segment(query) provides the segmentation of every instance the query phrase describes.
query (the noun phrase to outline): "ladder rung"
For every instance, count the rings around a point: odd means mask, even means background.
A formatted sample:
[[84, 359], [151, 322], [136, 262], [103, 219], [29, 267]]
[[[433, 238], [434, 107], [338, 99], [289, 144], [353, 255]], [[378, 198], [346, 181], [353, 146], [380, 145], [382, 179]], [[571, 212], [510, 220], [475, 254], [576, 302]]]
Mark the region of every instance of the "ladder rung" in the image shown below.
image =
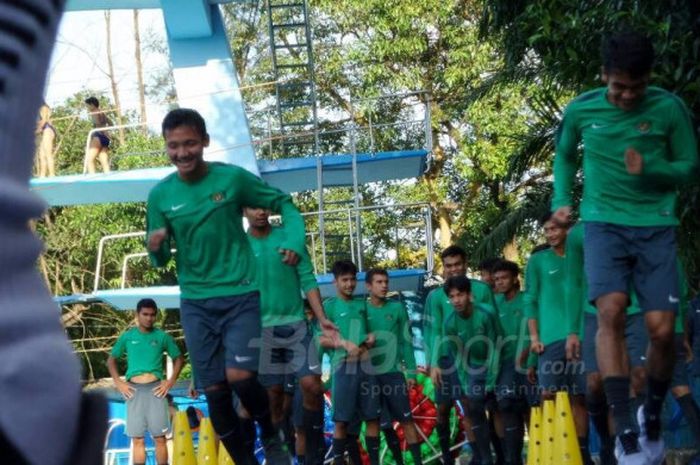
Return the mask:
[[302, 121], [300, 122], [299, 122], [282, 123], [281, 126], [286, 127], [296, 127], [314, 125], [314, 121]]
[[303, 44], [285, 44], [279, 45], [275, 44], [274, 47], [276, 50], [279, 49], [303, 48], [305, 48], [309, 45], [305, 43], [301, 43]]
[[304, 3], [282, 3], [284, 4], [269, 5], [270, 9], [274, 9], [290, 8], [303, 7]]
[[310, 101], [297, 101], [299, 102], [294, 102], [281, 104], [280, 103], [279, 108], [283, 109], [290, 108], [294, 108], [308, 106], [312, 106], [314, 102]]
[[283, 68], [281, 69], [292, 68], [299, 68], [308, 67], [308, 63], [292, 63], [288, 64], [279, 64], [276, 66], [278, 69]]
[[297, 81], [285, 82], [278, 84], [279, 89], [280, 88], [294, 88], [301, 87], [310, 86], [313, 84], [309, 81], [304, 80], [306, 81]]
[[306, 27], [308, 23], [304, 22], [296, 22], [292, 23], [288, 23], [274, 24], [272, 26], [273, 29], [291, 29], [295, 28]]

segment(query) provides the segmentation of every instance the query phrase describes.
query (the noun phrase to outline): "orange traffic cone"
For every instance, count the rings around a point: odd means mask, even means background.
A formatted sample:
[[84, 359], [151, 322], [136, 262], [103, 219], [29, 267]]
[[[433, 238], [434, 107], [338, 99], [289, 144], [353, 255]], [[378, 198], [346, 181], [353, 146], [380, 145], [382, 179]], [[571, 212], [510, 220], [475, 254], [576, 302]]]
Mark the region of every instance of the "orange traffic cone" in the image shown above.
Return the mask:
[[217, 438], [212, 425], [210, 417], [205, 417], [200, 421], [199, 437], [199, 441], [197, 453], [197, 461], [198, 465], [217, 465]]
[[530, 417], [530, 422], [528, 434], [529, 436], [527, 458], [527, 465], [540, 465], [540, 458], [542, 447], [542, 442], [541, 440], [543, 431], [542, 418], [542, 411], [541, 407], [532, 407]]
[[172, 465], [197, 465], [195, 456], [193, 442], [186, 411], [178, 411], [175, 415], [174, 419], [173, 436], [173, 452]]
[[566, 465], [583, 465], [581, 453], [579, 445], [570, 403], [568, 393], [563, 391], [556, 394], [555, 409], [555, 422], [554, 457], [557, 464]]

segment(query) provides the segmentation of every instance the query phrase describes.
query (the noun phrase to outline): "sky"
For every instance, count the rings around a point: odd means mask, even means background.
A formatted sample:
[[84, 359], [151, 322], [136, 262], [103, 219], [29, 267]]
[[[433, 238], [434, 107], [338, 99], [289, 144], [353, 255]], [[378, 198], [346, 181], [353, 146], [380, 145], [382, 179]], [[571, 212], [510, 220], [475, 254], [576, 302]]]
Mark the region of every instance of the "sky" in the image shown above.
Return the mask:
[[[47, 78], [47, 85], [45, 91], [45, 99], [51, 107], [59, 104], [69, 97], [82, 90], [102, 91], [112, 99], [111, 86], [106, 73], [107, 69], [105, 16], [103, 11], [93, 12], [70, 12], [63, 15]], [[113, 60], [122, 107], [129, 109], [138, 110], [138, 88], [134, 56], [133, 21], [133, 10], [113, 10], [111, 14]], [[166, 68], [168, 64], [168, 58], [160, 53], [148, 52], [144, 46], [150, 37], [165, 42], [165, 28], [161, 10], [141, 10], [139, 16], [145, 82], [158, 70]], [[152, 121], [159, 121], [158, 116], [166, 112], [166, 106], [151, 99], [147, 103], [148, 118]]]

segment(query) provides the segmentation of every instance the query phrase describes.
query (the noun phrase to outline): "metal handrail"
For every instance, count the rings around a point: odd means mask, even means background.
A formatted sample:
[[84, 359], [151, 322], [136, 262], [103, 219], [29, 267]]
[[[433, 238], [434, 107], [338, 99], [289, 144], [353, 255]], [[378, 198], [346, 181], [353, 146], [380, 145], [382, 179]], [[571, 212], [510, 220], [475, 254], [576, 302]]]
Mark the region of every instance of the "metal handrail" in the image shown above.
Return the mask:
[[[434, 256], [432, 221], [432, 215], [430, 204], [425, 202], [414, 202], [403, 204], [363, 206], [338, 209], [321, 210], [301, 213], [301, 217], [308, 218], [316, 216], [320, 217], [334, 214], [347, 216], [351, 259], [357, 263], [361, 263], [362, 251], [361, 232], [353, 228], [353, 217], [358, 218], [362, 212], [395, 209], [407, 210], [412, 209], [424, 209], [426, 252], [426, 270], [431, 271], [434, 266]], [[114, 240], [129, 239], [146, 236], [146, 231], [133, 232], [108, 235], [101, 238], [98, 244], [98, 249], [93, 292], [97, 292], [99, 288], [104, 250], [107, 243]], [[135, 252], [124, 256], [122, 260], [120, 288], [126, 288], [126, 277], [130, 260], [147, 256], [148, 252]], [[323, 238], [324, 234], [316, 231], [309, 231], [305, 234], [311, 239], [312, 260], [315, 273], [318, 273], [318, 258], [316, 254], [316, 236]], [[327, 257], [323, 255], [323, 271], [327, 273]], [[397, 244], [396, 251], [398, 260], [399, 254], [399, 249]], [[170, 253], [177, 252], [174, 247]]]

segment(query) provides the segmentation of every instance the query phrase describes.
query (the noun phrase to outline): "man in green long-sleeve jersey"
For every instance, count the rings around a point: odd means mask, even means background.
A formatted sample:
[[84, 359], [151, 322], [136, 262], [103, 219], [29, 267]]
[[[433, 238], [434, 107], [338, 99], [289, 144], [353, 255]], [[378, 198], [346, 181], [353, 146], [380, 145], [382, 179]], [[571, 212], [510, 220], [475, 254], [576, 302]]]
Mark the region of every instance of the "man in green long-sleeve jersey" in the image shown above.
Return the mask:
[[297, 266], [286, 265], [280, 258], [280, 251], [288, 236], [282, 226], [272, 226], [269, 221], [270, 211], [265, 209], [245, 207], [244, 214], [249, 223], [248, 236], [257, 264], [257, 276], [261, 292], [262, 346], [259, 371], [260, 383], [268, 389], [273, 423], [280, 426], [284, 418], [283, 406], [285, 378], [291, 375], [297, 379], [303, 398], [302, 412], [306, 454], [296, 459], [301, 463], [316, 464], [324, 458], [319, 455], [323, 439], [323, 407], [320, 357], [304, 314], [304, 306], [301, 294], [305, 294], [319, 328], [332, 338], [336, 328], [326, 317], [312, 263], [306, 249], [302, 250]]
[[542, 400], [554, 399], [556, 391], [567, 391], [570, 397], [584, 464], [590, 464], [590, 455], [587, 449], [587, 427], [588, 423], [585, 406], [585, 377], [583, 363], [579, 360], [567, 360], [566, 351], [567, 327], [562, 323], [566, 321], [566, 267], [565, 248], [567, 229], [554, 221], [550, 213], [540, 220], [549, 248], [531, 255], [526, 270], [526, 289], [524, 300], [530, 333], [532, 351], [538, 355], [537, 377]]
[[[368, 331], [375, 335], [375, 345], [369, 352], [376, 379], [376, 387], [380, 394], [382, 409], [387, 411], [391, 421], [398, 421], [403, 428], [408, 446], [416, 465], [421, 465], [422, 461], [419, 438], [412, 416], [407, 387], [416, 385], [416, 365], [407, 310], [401, 302], [387, 298], [389, 287], [389, 276], [386, 270], [376, 268], [366, 271], [365, 281], [369, 297], [367, 304], [367, 317]], [[404, 461], [399, 448], [393, 447], [392, 453], [397, 464], [402, 465]], [[390, 421], [387, 429], [383, 428], [386, 434], [389, 428], [387, 441], [390, 446], [395, 435]]]
[[[610, 435], [608, 410], [601, 376], [596, 357], [595, 339], [598, 328], [597, 309], [587, 301], [587, 283], [584, 270], [584, 226], [580, 222], [568, 231], [565, 250], [566, 260], [566, 325], [568, 329], [567, 346], [567, 358], [571, 360], [583, 360], [586, 374], [586, 406], [588, 414], [601, 439], [601, 449], [600, 453], [601, 465], [614, 465], [616, 461], [614, 455], [614, 437]], [[637, 402], [642, 402], [645, 376], [645, 356], [648, 340], [643, 318], [635, 294], [631, 292], [631, 304], [627, 307], [624, 332], [628, 361], [632, 378], [632, 391]]]
[[261, 332], [260, 303], [254, 256], [242, 225], [242, 210], [244, 206], [263, 207], [282, 214], [286, 239], [280, 246], [280, 260], [295, 266], [305, 246], [304, 220], [289, 196], [270, 186], [254, 175], [237, 166], [203, 161], [203, 150], [210, 144], [204, 120], [195, 110], [177, 109], [168, 113], [161, 124], [167, 153], [177, 171], [161, 181], [150, 191], [147, 208], [147, 245], [152, 263], [156, 266], [166, 266], [171, 256], [171, 241], [175, 242], [177, 249], [176, 263], [181, 295], [181, 320], [195, 376], [205, 392], [213, 425], [222, 442], [238, 465], [251, 464], [251, 451], [242, 450], [241, 441], [237, 441], [238, 419], [233, 409], [232, 388], [260, 427], [267, 462], [273, 465], [289, 465], [292, 459], [271, 419], [267, 394], [257, 379], [259, 352], [257, 345]]
[[[660, 412], [669, 387], [674, 364], [673, 327], [679, 299], [675, 240], [677, 188], [695, 178], [698, 163], [697, 144], [691, 119], [685, 104], [675, 95], [649, 84], [654, 57], [653, 46], [648, 38], [637, 32], [615, 33], [604, 40], [602, 58], [602, 77], [605, 87], [583, 93], [567, 106], [556, 136], [553, 208], [558, 221], [568, 223], [573, 202], [573, 186], [577, 171], [579, 147], [583, 147], [583, 196], [580, 207], [580, 216], [585, 228], [584, 246], [586, 274], [589, 286], [588, 299], [598, 308], [599, 328], [596, 340], [597, 358], [617, 437], [616, 455], [620, 464], [660, 464], [664, 457]], [[641, 432], [636, 432], [629, 400], [630, 382], [629, 371], [624, 362], [624, 320], [632, 284], [643, 312], [650, 342], [647, 358], [647, 398], [637, 412]]]
[[[464, 398], [455, 366], [455, 362], [449, 353], [442, 357], [437, 357], [436, 362], [442, 373], [441, 384], [435, 388], [435, 402], [438, 406], [437, 427], [443, 464], [451, 465], [455, 462], [450, 449], [449, 420], [450, 410], [456, 401], [460, 401]], [[432, 367], [431, 363], [444, 335], [444, 321], [454, 310], [449, 298], [442, 286], [431, 291], [426, 300], [423, 321], [423, 329], [428, 369]], [[453, 276], [466, 276], [467, 266], [466, 253], [460, 246], [452, 245], [443, 250], [441, 257], [443, 272], [443, 278], [446, 280]], [[486, 304], [492, 309], [494, 300], [490, 287], [484, 282], [472, 279], [471, 293], [473, 301]], [[469, 440], [473, 440], [471, 433], [471, 427], [465, 426]], [[465, 422], [469, 421], [465, 416]]]
[[486, 398], [487, 392], [493, 391], [499, 370], [500, 340], [502, 332], [493, 315], [495, 309], [479, 302], [474, 302], [471, 293], [471, 281], [465, 275], [449, 277], [443, 287], [455, 310], [444, 320], [444, 336], [441, 340], [431, 363], [431, 377], [435, 385], [439, 386], [442, 381], [442, 370], [438, 365], [437, 360], [450, 354], [455, 361], [463, 392], [467, 400], [466, 411], [471, 423], [471, 430], [474, 439], [470, 441], [472, 448], [482, 465], [493, 465], [493, 459], [491, 453], [489, 427], [486, 415]]

